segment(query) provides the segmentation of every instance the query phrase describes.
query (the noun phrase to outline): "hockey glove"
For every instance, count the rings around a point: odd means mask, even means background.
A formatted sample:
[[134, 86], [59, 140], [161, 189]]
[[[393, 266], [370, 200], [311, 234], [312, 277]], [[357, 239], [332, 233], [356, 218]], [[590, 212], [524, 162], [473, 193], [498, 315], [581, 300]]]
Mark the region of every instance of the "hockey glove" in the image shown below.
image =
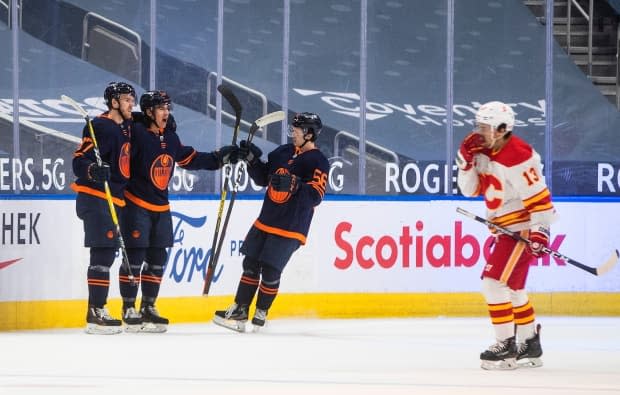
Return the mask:
[[229, 146], [224, 146], [219, 149], [215, 153], [221, 166], [231, 163], [233, 164], [237, 163], [239, 156], [239, 147], [236, 145], [227, 145]]
[[169, 116], [166, 123], [165, 129], [168, 131], [172, 132], [176, 132], [177, 126], [176, 122], [172, 114], [169, 114]]
[[88, 176], [90, 180], [100, 183], [103, 183], [109, 181], [111, 176], [110, 166], [106, 163], [104, 161], [100, 167], [96, 162], [92, 162], [94, 163], [90, 164], [87, 170]]
[[146, 124], [146, 122], [144, 114], [141, 112], [132, 112], [132, 121], [141, 123]]
[[240, 142], [239, 153], [239, 160], [246, 160], [249, 166], [252, 166], [257, 163], [261, 156], [262, 156], [262, 152], [260, 148], [251, 142], [248, 144], [247, 140], [243, 140]]
[[529, 238], [530, 242], [527, 247], [528, 252], [532, 255], [537, 258], [547, 255], [547, 253], [543, 251], [543, 248], [548, 246], [550, 233], [548, 228], [541, 226], [536, 226], [530, 230]]
[[275, 191], [282, 192], [289, 192], [294, 195], [298, 190], [300, 185], [300, 179], [298, 176], [290, 174], [273, 174], [270, 179], [270, 183], [272, 187]]
[[474, 154], [481, 152], [484, 148], [484, 137], [477, 133], [473, 132], [467, 135], [461, 144], [457, 154], [456, 162], [458, 167], [462, 170], [468, 170], [472, 168], [473, 164]]

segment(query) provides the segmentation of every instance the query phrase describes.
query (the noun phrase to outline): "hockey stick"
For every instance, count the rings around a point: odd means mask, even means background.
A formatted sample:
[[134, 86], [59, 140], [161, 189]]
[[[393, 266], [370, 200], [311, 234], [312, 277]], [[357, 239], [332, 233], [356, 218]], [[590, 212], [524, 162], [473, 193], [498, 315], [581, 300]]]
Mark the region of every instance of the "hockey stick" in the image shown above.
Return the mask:
[[[215, 255], [221, 223], [223, 211], [228, 190], [226, 181], [224, 182], [221, 189], [221, 194], [214, 234], [211, 249], [211, 255], [208, 264], [203, 287], [203, 296], [207, 296], [212, 282], [215, 270]], [[221, 84], [216, 88], [233, 109], [235, 113], [235, 121], [232, 139], [232, 145], [236, 145], [236, 144], [242, 112], [242, 107], [239, 101], [232, 91], [225, 85]]]
[[248, 145], [252, 140], [254, 135], [257, 130], [265, 126], [276, 122], [281, 121], [286, 117], [284, 111], [276, 111], [271, 113], [266, 114], [254, 121], [250, 128], [248, 137], [247, 141]]
[[[130, 284], [135, 285], [137, 284], [134, 276], [130, 267], [127, 253], [123, 237], [121, 233], [118, 217], [114, 205], [110, 188], [108, 182], [104, 180], [104, 187], [106, 199], [113, 224], [115, 228], [122, 254], [122, 264], [127, 271]], [[93, 142], [93, 149], [98, 167], [103, 165], [99, 150], [98, 145], [92, 123], [88, 114], [75, 100], [70, 97], [65, 95], [61, 95], [61, 100], [75, 108], [84, 118], [87, 124], [90, 136]]]
[[[597, 268], [591, 267], [574, 260], [558, 252], [547, 247], [543, 247], [541, 251], [567, 263], [577, 267], [594, 275], [599, 276], [603, 275], [612, 270], [618, 261], [620, 254], [618, 250], [615, 250], [610, 257], [601, 265]], [[523, 242], [529, 245], [531, 241], [523, 237], [518, 233], [514, 232], [467, 211], [457, 206], [457, 212], [484, 224], [489, 227], [491, 227], [501, 233], [511, 237], [516, 240]]]
[[[221, 232], [218, 242], [214, 258], [214, 270], [217, 265], [231, 214], [235, 200], [242, 173], [239, 171], [235, 179], [235, 183], [232, 190], [230, 199]], [[248, 145], [249, 145], [256, 131], [264, 126], [275, 122], [282, 121], [285, 117], [285, 113], [282, 111], [277, 111], [265, 115], [254, 121], [250, 128], [249, 134], [247, 139]]]

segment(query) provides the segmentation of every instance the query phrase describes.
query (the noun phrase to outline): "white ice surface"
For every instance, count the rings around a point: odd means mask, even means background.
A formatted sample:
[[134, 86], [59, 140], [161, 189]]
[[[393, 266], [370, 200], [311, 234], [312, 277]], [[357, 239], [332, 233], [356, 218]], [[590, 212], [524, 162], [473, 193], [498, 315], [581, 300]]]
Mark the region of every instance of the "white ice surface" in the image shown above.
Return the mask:
[[171, 325], [166, 334], [87, 335], [80, 329], [12, 332], [0, 333], [0, 394], [89, 394], [169, 394], [477, 394], [524, 395], [547, 394], [620, 394], [620, 318], [540, 317], [544, 367], [511, 371], [485, 371], [479, 368], [479, 353], [494, 341], [488, 319], [478, 318], [315, 320], [272, 320], [262, 332], [239, 334], [211, 324]]

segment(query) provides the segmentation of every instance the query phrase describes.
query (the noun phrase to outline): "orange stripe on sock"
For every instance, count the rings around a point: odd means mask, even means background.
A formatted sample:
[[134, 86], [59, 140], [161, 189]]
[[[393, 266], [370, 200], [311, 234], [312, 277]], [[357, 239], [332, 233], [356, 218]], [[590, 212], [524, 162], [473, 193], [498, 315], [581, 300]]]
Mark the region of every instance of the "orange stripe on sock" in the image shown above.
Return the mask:
[[276, 295], [278, 291], [278, 288], [269, 288], [261, 284], [259, 288], [260, 292], [262, 292], [269, 295]]
[[147, 282], [160, 284], [161, 282], [161, 277], [145, 275], [142, 275], [141, 277], [143, 282]]
[[240, 282], [245, 284], [252, 285], [258, 285], [259, 283], [259, 279], [254, 278], [246, 276], [242, 276], [240, 280]]

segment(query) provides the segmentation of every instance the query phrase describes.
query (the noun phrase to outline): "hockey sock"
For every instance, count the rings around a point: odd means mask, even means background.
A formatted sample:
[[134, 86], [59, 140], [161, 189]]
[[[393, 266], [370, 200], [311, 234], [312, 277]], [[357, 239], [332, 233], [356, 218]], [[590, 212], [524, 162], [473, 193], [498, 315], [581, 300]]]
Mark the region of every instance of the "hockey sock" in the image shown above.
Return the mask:
[[482, 292], [487, 303], [489, 315], [491, 319], [497, 340], [500, 341], [514, 336], [514, 322], [513, 305], [511, 301], [511, 289], [504, 283], [488, 277], [484, 277], [482, 283]]
[[250, 305], [253, 299], [259, 284], [260, 273], [259, 262], [251, 257], [245, 256], [243, 263], [243, 272], [239, 282], [235, 298], [235, 302], [239, 305]]
[[492, 304], [488, 304], [488, 309], [492, 324], [495, 331], [497, 341], [498, 340], [503, 340], [508, 338], [514, 336], [514, 321], [513, 308], [511, 302], [506, 303]]
[[281, 272], [278, 270], [269, 266], [263, 266], [262, 277], [258, 292], [256, 307], [263, 310], [269, 310], [277, 295], [280, 283]]
[[247, 305], [251, 304], [259, 284], [259, 274], [256, 272], [244, 270], [239, 282], [236, 294], [235, 301], [238, 305]]
[[149, 248], [146, 253], [146, 261], [141, 274], [143, 305], [145, 301], [149, 304], [153, 304], [158, 295], [164, 270], [164, 266], [167, 256], [166, 252], [164, 248]]
[[119, 287], [123, 302], [123, 308], [124, 310], [130, 307], [135, 307], [135, 303], [138, 291], [138, 286], [140, 282], [140, 272], [146, 253], [146, 249], [142, 248], [129, 248], [127, 251], [127, 256], [132, 273], [135, 274], [134, 281], [132, 284], [129, 278], [129, 274], [124, 265], [121, 265], [119, 271]]
[[106, 304], [108, 295], [110, 279], [110, 268], [112, 265], [115, 257], [116, 249], [112, 248], [90, 248], [90, 262], [87, 273], [88, 292], [89, 292], [88, 304], [97, 307], [102, 307]]
[[517, 338], [519, 342], [523, 342], [527, 339], [532, 338], [535, 334], [535, 316], [533, 307], [528, 300], [524, 305], [518, 306], [513, 308], [514, 315], [514, 319], [516, 326], [516, 330]]

